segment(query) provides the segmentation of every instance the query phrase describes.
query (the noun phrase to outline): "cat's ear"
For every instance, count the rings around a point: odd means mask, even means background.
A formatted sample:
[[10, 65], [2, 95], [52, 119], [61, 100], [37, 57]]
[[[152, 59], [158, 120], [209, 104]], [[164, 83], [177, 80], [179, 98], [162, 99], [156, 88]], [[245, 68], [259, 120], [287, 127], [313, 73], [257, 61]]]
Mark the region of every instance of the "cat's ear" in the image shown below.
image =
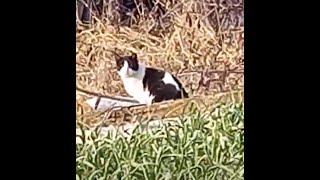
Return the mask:
[[137, 54], [132, 52], [131, 54], [131, 58], [138, 60], [137, 59]]
[[120, 61], [118, 60], [122, 58], [121, 57], [116, 51], [115, 49], [115, 51], [111, 50], [109, 50], [111, 53], [115, 55], [115, 60], [118, 61]]

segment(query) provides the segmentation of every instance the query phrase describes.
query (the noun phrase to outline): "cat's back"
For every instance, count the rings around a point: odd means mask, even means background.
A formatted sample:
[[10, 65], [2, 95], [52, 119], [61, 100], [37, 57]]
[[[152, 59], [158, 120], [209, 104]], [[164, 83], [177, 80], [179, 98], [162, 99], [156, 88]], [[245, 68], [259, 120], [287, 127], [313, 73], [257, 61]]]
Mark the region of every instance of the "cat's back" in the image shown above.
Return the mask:
[[155, 84], [161, 82], [164, 77], [166, 72], [163, 70], [158, 69], [150, 67], [147, 67], [145, 71], [145, 73], [143, 79], [143, 84], [146, 86], [152, 86], [150, 85]]
[[146, 69], [145, 74], [143, 80], [143, 82], [144, 88], [149, 87], [147, 88], [157, 87], [158, 90], [159, 88], [165, 90], [166, 87], [169, 87], [170, 91], [170, 93], [174, 93], [174, 91], [177, 91], [178, 92], [182, 90], [183, 92], [184, 90], [181, 83], [175, 76], [170, 73], [163, 70], [158, 69], [149, 67], [147, 68]]
[[161, 70], [153, 68], [146, 68], [145, 75], [143, 81], [143, 85], [146, 90], [148, 90], [153, 97], [153, 102], [159, 102], [167, 100], [175, 99], [186, 98], [188, 97], [188, 93], [183, 88], [181, 83], [175, 76], [170, 73], [163, 70]]

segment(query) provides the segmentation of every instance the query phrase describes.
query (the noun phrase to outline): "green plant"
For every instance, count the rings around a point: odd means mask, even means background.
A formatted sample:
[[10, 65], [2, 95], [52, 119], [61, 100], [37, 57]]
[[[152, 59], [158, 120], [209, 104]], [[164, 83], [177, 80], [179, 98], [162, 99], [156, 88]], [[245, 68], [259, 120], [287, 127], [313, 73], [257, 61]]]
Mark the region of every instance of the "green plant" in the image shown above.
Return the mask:
[[239, 104], [232, 103], [228, 104], [222, 104], [211, 113], [203, 114], [196, 111], [181, 118], [176, 125], [165, 125], [150, 132], [143, 131], [138, 126], [130, 137], [117, 136], [116, 139], [112, 139], [110, 135], [104, 138], [99, 138], [96, 132], [92, 132], [91, 137], [94, 143], [89, 143], [77, 144], [76, 151], [76, 175], [79, 180], [86, 179], [91, 180], [95, 179], [102, 180], [116, 179], [131, 180], [152, 179], [150, 180], [181, 179], [210, 180], [215, 179], [223, 180], [240, 179], [244, 179], [244, 104]]

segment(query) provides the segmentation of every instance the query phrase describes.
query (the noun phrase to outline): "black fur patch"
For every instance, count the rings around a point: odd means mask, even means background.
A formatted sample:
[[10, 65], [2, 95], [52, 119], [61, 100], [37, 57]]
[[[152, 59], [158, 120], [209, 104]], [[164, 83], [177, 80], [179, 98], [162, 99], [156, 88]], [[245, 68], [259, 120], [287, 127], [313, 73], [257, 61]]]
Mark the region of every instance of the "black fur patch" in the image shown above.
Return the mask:
[[150, 92], [150, 94], [155, 96], [155, 97], [152, 102], [159, 102], [172, 99], [174, 100], [184, 98], [188, 98], [188, 94], [182, 86], [182, 85], [177, 78], [172, 75], [174, 79], [177, 83], [181, 90], [179, 92], [174, 85], [170, 84], [165, 84], [162, 80], [165, 74], [165, 71], [152, 68], [146, 68], [145, 77], [144, 75], [143, 84], [144, 88], [148, 88]]
[[131, 56], [127, 56], [121, 57], [116, 60], [117, 70], [119, 71], [123, 66], [125, 61], [127, 61], [127, 62], [129, 66], [129, 68], [130, 68], [135, 71], [137, 71], [139, 68], [139, 66], [136, 54], [132, 54]]

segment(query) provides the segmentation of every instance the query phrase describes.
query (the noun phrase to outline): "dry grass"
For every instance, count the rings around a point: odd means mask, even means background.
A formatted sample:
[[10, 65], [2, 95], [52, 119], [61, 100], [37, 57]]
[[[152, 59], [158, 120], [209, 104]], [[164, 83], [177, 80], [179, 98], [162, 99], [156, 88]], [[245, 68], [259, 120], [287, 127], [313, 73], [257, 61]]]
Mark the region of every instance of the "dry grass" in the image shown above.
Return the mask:
[[[244, 27], [231, 27], [228, 23], [238, 21], [229, 16], [230, 7], [243, 7], [243, 0], [167, 0], [165, 6], [167, 10], [165, 14], [157, 18], [145, 12], [132, 26], [119, 26], [114, 22], [117, 15], [110, 7], [104, 14], [109, 18], [99, 20], [90, 28], [77, 34], [77, 53], [76, 57], [77, 86], [90, 91], [110, 95], [122, 95], [126, 96], [119, 78], [116, 73], [114, 56], [109, 50], [117, 50], [122, 55], [133, 52], [137, 54], [140, 61], [150, 66], [164, 69], [178, 76], [190, 94], [198, 95], [215, 94], [216, 92], [239, 89], [243, 89], [244, 41]], [[113, 179], [117, 178], [128, 179], [237, 179], [243, 179], [244, 168], [243, 163], [243, 140], [244, 108], [243, 103], [220, 104], [221, 100], [212, 103], [220, 107], [211, 113], [203, 113], [196, 111], [184, 115], [176, 129], [171, 124], [149, 134], [140, 132], [137, 127], [130, 139], [118, 135], [116, 141], [108, 137], [99, 139], [96, 133], [91, 134], [94, 143], [77, 144], [76, 158], [77, 179]], [[87, 98], [77, 93], [77, 98], [80, 98], [79, 102], [83, 102]], [[170, 106], [164, 106], [170, 110], [175, 109]]]
[[[98, 20], [92, 27], [77, 34], [77, 53], [76, 57], [77, 79], [77, 85], [84, 89], [105, 94], [126, 95], [123, 89], [119, 78], [116, 74], [114, 56], [109, 50], [113, 50], [117, 49], [118, 53], [124, 55], [132, 52], [137, 53], [139, 60], [150, 66], [164, 69], [178, 76], [190, 94], [210, 94], [221, 91], [226, 91], [232, 89], [243, 89], [244, 39], [244, 31], [243, 27], [229, 28], [228, 30], [216, 29], [209, 20], [213, 15], [208, 16], [208, 10], [198, 6], [200, 1], [184, 0], [171, 8], [167, 8], [171, 15], [169, 20], [162, 22], [151, 17], [147, 18], [142, 18], [130, 27], [126, 26], [115, 26], [107, 19]], [[155, 25], [162, 25], [166, 27], [167, 32], [157, 31], [154, 30]], [[209, 12], [217, 12], [222, 11], [220, 6], [217, 6]]]

